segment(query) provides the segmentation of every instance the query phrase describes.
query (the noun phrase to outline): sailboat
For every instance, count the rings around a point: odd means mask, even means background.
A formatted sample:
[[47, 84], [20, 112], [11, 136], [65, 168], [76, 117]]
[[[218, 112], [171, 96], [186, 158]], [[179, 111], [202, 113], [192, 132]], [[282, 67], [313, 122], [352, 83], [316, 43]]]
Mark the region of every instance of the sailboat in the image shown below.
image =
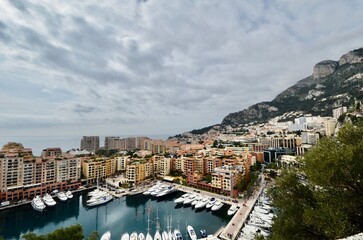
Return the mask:
[[148, 218], [147, 222], [148, 224], [147, 231], [146, 240], [153, 240], [152, 236], [150, 234], [150, 212], [151, 210], [149, 205], [148, 212]]
[[160, 227], [158, 213], [158, 209], [157, 211], [156, 226], [156, 231], [154, 236], [154, 240], [162, 240], [162, 238], [160, 232]]

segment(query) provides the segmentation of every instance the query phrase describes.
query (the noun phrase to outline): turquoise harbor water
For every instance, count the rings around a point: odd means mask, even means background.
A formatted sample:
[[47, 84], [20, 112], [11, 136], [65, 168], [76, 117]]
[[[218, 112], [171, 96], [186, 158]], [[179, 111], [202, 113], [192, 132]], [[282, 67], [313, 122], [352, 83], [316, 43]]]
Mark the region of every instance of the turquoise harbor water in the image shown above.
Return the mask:
[[143, 195], [129, 196], [118, 199], [115, 199], [107, 204], [92, 208], [86, 208], [87, 192], [73, 194], [74, 198], [65, 202], [60, 202], [56, 198], [57, 204], [54, 208], [47, 207], [44, 212], [38, 212], [33, 209], [30, 204], [6, 210], [0, 211], [0, 234], [7, 239], [19, 239], [20, 235], [30, 231], [37, 233], [44, 234], [61, 227], [66, 227], [78, 223], [82, 225], [86, 237], [88, 237], [92, 231], [97, 231], [102, 235], [105, 231], [110, 231], [113, 240], [119, 240], [124, 232], [130, 233], [134, 231], [146, 233], [147, 231], [148, 208], [151, 207], [150, 217], [151, 223], [150, 225], [152, 237], [155, 232], [156, 221], [155, 220], [158, 212], [160, 224], [162, 229], [166, 228], [166, 217], [172, 215], [173, 223], [173, 228], [179, 226], [184, 237], [186, 233], [186, 224], [193, 226], [199, 236], [199, 229], [206, 229], [208, 234], [213, 234], [222, 226], [227, 224], [231, 217], [226, 214], [229, 206], [225, 206], [217, 212], [213, 212], [205, 209], [197, 211], [190, 206], [186, 207], [182, 206], [176, 206], [173, 201], [184, 193], [178, 192], [160, 200], [153, 199]]

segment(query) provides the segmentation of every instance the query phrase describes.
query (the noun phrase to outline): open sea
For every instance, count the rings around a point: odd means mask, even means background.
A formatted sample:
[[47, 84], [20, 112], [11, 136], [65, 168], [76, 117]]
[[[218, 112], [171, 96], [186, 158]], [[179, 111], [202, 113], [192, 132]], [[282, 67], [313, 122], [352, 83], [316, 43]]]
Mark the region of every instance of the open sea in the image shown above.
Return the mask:
[[154, 236], [156, 225], [156, 219], [158, 214], [160, 226], [162, 230], [166, 229], [166, 218], [172, 216], [172, 223], [173, 229], [179, 226], [185, 240], [186, 233], [186, 225], [191, 225], [195, 230], [199, 238], [200, 237], [199, 230], [204, 229], [210, 234], [214, 234], [221, 226], [225, 226], [231, 218], [227, 213], [229, 206], [225, 206], [218, 211], [214, 212], [205, 209], [197, 211], [189, 205], [188, 207], [178, 206], [173, 201], [184, 193], [182, 192], [177, 192], [162, 199], [158, 200], [143, 195], [129, 196], [113, 200], [105, 205], [90, 208], [86, 207], [87, 192], [75, 193], [73, 198], [65, 202], [61, 202], [56, 198], [57, 204], [53, 207], [48, 207], [42, 212], [34, 211], [30, 204], [0, 211], [0, 235], [7, 239], [18, 239], [23, 234], [29, 232], [34, 232], [38, 234], [45, 234], [61, 227], [66, 227], [79, 222], [83, 228], [86, 239], [93, 231], [97, 231], [101, 235], [107, 231], [111, 232], [112, 240], [119, 240], [122, 234], [126, 232], [130, 234], [135, 231], [139, 233], [142, 232], [146, 235], [147, 231], [148, 209], [151, 209], [150, 214], [150, 234]]

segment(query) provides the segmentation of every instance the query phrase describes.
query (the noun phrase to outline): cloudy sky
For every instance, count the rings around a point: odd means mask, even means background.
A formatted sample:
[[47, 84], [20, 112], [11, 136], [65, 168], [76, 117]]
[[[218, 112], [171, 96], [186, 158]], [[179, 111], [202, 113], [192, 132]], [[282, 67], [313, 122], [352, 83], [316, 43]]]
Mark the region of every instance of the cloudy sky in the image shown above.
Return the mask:
[[299, 80], [310, 75], [314, 64], [325, 59], [337, 59], [344, 53], [363, 46], [362, 1], [357, 0], [343, 1], [328, 0], [324, 1], [234, 0], [150, 0], [146, 1], [126, 0], [49, 1], [1, 0], [0, 8], [0, 135], [7, 136], [80, 135], [128, 135], [175, 134], [221, 122], [228, 113], [238, 111], [260, 101], [270, 101], [279, 93]]

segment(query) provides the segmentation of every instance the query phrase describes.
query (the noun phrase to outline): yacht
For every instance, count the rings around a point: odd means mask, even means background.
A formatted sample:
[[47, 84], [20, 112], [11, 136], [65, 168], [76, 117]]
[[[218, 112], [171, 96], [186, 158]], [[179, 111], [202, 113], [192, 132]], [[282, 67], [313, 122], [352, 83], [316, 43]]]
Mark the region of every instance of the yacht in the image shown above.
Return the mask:
[[57, 197], [62, 201], [66, 201], [68, 199], [65, 193], [61, 191], [62, 192], [58, 192], [57, 195]]
[[213, 196], [211, 199], [210, 197], [210, 199], [206, 205], [207, 210], [209, 208], [210, 208], [215, 204], [216, 200]]
[[113, 196], [111, 194], [105, 193], [107, 194], [100, 197], [95, 198], [91, 198], [91, 199], [87, 201], [87, 206], [90, 207], [100, 205], [108, 202], [112, 200], [113, 200]]
[[248, 224], [252, 226], [256, 226], [256, 227], [268, 229], [272, 227], [272, 225], [267, 221], [265, 221], [261, 219], [256, 217], [253, 217], [249, 219]]
[[71, 191], [69, 189], [66, 193], [67, 198], [69, 199], [73, 198], [73, 195]]
[[232, 204], [227, 213], [227, 215], [229, 215], [230, 216], [235, 214], [239, 208], [239, 206]]
[[159, 197], [157, 198], [162, 197], [168, 195], [176, 191], [176, 188], [174, 186], [170, 186], [168, 187], [156, 195], [156, 197]]
[[36, 196], [36, 198], [35, 196], [31, 202], [32, 207], [36, 210], [39, 211], [43, 211], [46, 207], [46, 206], [42, 200], [39, 196]]
[[217, 211], [222, 208], [224, 204], [220, 201], [216, 201], [214, 205], [212, 206], [211, 210], [213, 211]]
[[195, 206], [195, 209], [199, 209], [203, 208], [207, 205], [208, 201], [208, 199], [209, 198], [205, 197], [199, 201]]
[[245, 225], [242, 229], [242, 232], [246, 234], [247, 235], [261, 235], [265, 237], [269, 236], [269, 233], [257, 227], [246, 224]]
[[192, 226], [188, 225], [187, 228], [188, 233], [191, 239], [192, 240], [197, 240], [197, 237], [195, 232]]
[[127, 232], [125, 233], [121, 236], [121, 240], [129, 240], [130, 238], [129, 239], [129, 234]]
[[184, 206], [185, 205], [191, 204], [192, 200], [193, 202], [194, 200], [196, 196], [197, 195], [192, 195], [187, 198], [185, 198], [185, 200], [183, 202]]
[[176, 240], [183, 240], [182, 234], [181, 233], [179, 229], [175, 229], [174, 232], [174, 236]]
[[56, 205], [56, 201], [54, 200], [50, 194], [46, 193], [44, 197], [43, 198], [43, 202], [48, 206], [54, 206]]
[[134, 233], [131, 233], [129, 240], [138, 240], [138, 237], [137, 232], [132, 232]]
[[101, 190], [97, 188], [96, 189], [90, 192], [88, 192], [88, 196], [91, 197], [94, 195], [98, 194]]
[[189, 193], [185, 193], [187, 194], [184, 194], [180, 197], [175, 200], [174, 203], [178, 204], [182, 204], [186, 198], [187, 198], [191, 195]]
[[108, 231], [102, 235], [100, 240], [111, 240], [111, 235], [110, 231]]
[[192, 202], [191, 203], [192, 206], [195, 206], [202, 198], [202, 196], [196, 196]]
[[255, 211], [263, 214], [268, 214], [269, 212], [269, 211], [262, 208], [258, 206], [255, 206], [254, 209]]
[[138, 240], [145, 240], [145, 235], [143, 233], [139, 233], [138, 238]]

